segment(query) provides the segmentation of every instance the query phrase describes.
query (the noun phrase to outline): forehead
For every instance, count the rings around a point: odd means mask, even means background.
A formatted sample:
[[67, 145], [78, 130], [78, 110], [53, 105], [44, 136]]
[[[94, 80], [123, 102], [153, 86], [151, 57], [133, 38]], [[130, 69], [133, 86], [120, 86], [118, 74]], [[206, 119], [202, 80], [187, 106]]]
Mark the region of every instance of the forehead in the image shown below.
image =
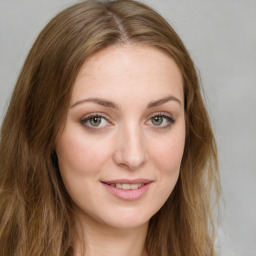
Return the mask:
[[98, 97], [114, 97], [121, 94], [129, 95], [132, 93], [134, 98], [148, 95], [152, 97], [155, 94], [160, 97], [164, 96], [169, 93], [174, 94], [183, 101], [183, 80], [182, 75], [175, 61], [166, 53], [154, 47], [137, 44], [127, 44], [123, 45], [115, 45], [104, 49], [94, 54], [86, 60], [79, 72], [75, 82], [72, 94], [72, 102], [84, 96], [94, 97], [96, 93]]

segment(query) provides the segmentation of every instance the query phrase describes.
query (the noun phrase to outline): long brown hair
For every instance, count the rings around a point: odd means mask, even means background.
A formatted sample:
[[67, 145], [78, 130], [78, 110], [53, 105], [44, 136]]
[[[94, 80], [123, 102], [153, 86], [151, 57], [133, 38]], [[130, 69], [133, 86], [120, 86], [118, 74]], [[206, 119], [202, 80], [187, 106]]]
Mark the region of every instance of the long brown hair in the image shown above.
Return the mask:
[[52, 19], [40, 34], [27, 57], [13, 93], [1, 130], [0, 153], [0, 255], [9, 256], [31, 256], [72, 255], [72, 242], [75, 232], [73, 223], [71, 202], [59, 175], [54, 148], [56, 137], [61, 126], [64, 122], [74, 82], [80, 68], [86, 59], [98, 50], [114, 44], [136, 43], [153, 46], [166, 52], [175, 60], [183, 75], [184, 85], [186, 125], [186, 140], [180, 176], [172, 194], [158, 213], [151, 218], [146, 243], [149, 256], [214, 255], [214, 230], [212, 210], [212, 194], [217, 200], [220, 193], [216, 145], [209, 120], [200, 91], [199, 83], [196, 71], [188, 52], [172, 27], [157, 13], [142, 3], [128, 0], [98, 1], [93, 0], [80, 3], [65, 10]]

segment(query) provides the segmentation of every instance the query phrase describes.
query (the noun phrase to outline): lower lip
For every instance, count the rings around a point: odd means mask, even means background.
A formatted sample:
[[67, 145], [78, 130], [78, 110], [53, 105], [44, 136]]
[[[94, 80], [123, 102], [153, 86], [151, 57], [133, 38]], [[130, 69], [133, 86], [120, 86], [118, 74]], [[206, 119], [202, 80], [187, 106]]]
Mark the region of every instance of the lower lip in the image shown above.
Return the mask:
[[130, 201], [137, 200], [141, 198], [148, 190], [151, 184], [152, 183], [148, 183], [144, 185], [137, 189], [134, 189], [126, 190], [109, 185], [105, 183], [102, 183], [107, 190], [113, 195], [120, 199]]

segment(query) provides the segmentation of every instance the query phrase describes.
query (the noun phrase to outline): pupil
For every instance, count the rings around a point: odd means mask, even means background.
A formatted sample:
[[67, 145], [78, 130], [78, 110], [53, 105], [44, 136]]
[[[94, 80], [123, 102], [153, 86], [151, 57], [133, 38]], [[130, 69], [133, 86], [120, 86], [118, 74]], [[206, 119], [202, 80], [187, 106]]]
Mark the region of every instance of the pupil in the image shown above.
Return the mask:
[[90, 123], [92, 124], [90, 125], [97, 126], [101, 123], [101, 117], [94, 117], [92, 118]]
[[163, 121], [163, 118], [159, 116], [157, 116], [153, 118], [153, 124], [157, 125], [161, 125]]

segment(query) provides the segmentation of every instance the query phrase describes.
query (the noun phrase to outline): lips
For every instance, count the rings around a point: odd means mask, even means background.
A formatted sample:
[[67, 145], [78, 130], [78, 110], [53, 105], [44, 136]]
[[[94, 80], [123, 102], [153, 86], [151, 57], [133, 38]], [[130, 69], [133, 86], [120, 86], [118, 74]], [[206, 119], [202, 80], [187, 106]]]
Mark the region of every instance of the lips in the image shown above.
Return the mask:
[[112, 180], [102, 181], [102, 183], [107, 190], [113, 195], [118, 198], [123, 200], [127, 200], [131, 201], [132, 200], [136, 200], [143, 196], [147, 191], [149, 187], [152, 182], [152, 180], [144, 179], [136, 179], [132, 180], [126, 179], [119, 179], [117, 180]]
[[111, 186], [122, 189], [126, 190], [137, 189], [144, 185], [145, 184], [139, 183], [135, 184], [123, 183], [114, 183], [109, 185], [111, 185]]
[[119, 180], [115, 180], [101, 181], [104, 183], [113, 187], [114, 187], [126, 190], [133, 189], [137, 189], [144, 185], [145, 185], [152, 182], [152, 180], [146, 179], [135, 179], [131, 180], [127, 179], [117, 179]]

